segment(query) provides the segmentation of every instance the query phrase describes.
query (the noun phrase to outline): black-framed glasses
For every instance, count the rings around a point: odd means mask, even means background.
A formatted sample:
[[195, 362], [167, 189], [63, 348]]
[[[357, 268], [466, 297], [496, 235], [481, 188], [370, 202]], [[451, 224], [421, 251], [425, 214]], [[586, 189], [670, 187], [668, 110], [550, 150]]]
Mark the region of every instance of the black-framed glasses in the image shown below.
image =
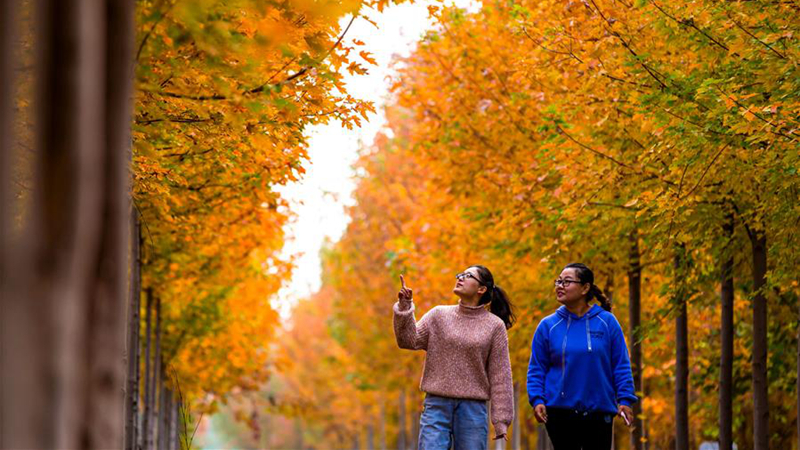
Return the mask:
[[554, 282], [555, 287], [561, 287], [568, 288], [570, 284], [575, 283], [580, 284], [584, 284], [579, 281], [580, 280], [564, 279], [558, 279], [554, 281]]
[[482, 284], [481, 280], [472, 274], [468, 272], [464, 272], [456, 275], [457, 280], [462, 281], [466, 280], [467, 278], [471, 278], [475, 280], [480, 284]]

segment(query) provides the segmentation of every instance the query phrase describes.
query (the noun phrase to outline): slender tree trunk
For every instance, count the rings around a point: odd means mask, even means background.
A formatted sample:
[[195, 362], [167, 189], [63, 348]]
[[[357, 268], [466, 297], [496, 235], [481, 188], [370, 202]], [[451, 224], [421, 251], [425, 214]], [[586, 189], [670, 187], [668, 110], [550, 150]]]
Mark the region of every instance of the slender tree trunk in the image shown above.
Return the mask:
[[131, 273], [129, 287], [128, 315], [127, 378], [126, 397], [125, 450], [136, 450], [137, 434], [137, 424], [139, 405], [139, 380], [138, 376], [140, 327], [140, 302], [141, 294], [139, 252], [140, 237], [138, 220], [135, 209], [131, 208], [132, 231], [130, 241], [130, 269]]
[[366, 448], [369, 450], [374, 450], [375, 448], [375, 438], [374, 427], [372, 424], [368, 424], [366, 428]]
[[406, 421], [406, 406], [405, 389], [401, 387], [398, 399], [398, 431], [397, 446], [398, 450], [407, 450], [407, 439], [406, 428], [407, 430]]
[[412, 410], [411, 417], [411, 435], [410, 440], [411, 444], [410, 449], [417, 449], [418, 445], [420, 426], [420, 412], [417, 406]]
[[161, 347], [161, 300], [157, 297], [155, 301], [155, 346], [153, 364], [153, 378], [151, 394], [151, 400], [152, 406], [150, 410], [151, 414], [149, 421], [150, 427], [148, 431], [148, 440], [147, 449], [154, 448], [157, 444], [156, 440], [158, 423], [157, 419], [158, 407], [160, 399], [159, 391], [162, 384], [161, 364], [162, 366]]
[[[614, 303], [614, 277], [613, 273], [608, 275], [608, 281], [604, 292], [607, 298], [610, 305], [612, 305], [612, 310]], [[615, 450], [618, 448], [618, 441], [616, 438], [616, 433], [614, 424], [612, 424], [612, 444], [611, 448]]]
[[754, 408], [754, 450], [765, 450], [769, 449], [768, 430], [769, 413], [768, 398], [767, 359], [767, 306], [765, 293], [763, 288], [766, 283], [767, 259], [767, 246], [766, 237], [762, 232], [754, 231], [751, 235], [753, 266], [753, 281], [755, 293], [753, 300], [753, 356], [752, 369]]
[[521, 433], [521, 440], [522, 450], [531, 450], [532, 437], [536, 434], [533, 422], [530, 418], [526, 417], [521, 420], [521, 424], [525, 431]]
[[[180, 398], [177, 394], [177, 392], [173, 392], [173, 403], [171, 411], [171, 427], [170, 450], [180, 450]], [[298, 446], [302, 449], [302, 445]]]
[[[649, 422], [645, 421], [642, 421], [642, 425], [643, 431], [642, 429], [643, 442], [642, 446], [643, 450], [649, 450], [649, 441], [650, 437]], [[649, 398], [650, 394], [650, 390], [648, 384], [642, 382], [642, 386], [643, 398]]]
[[537, 439], [536, 450], [553, 450], [553, 447], [548, 435], [545, 427], [542, 423], [537, 426]]
[[142, 438], [142, 447], [148, 450], [151, 448], [150, 443], [150, 420], [153, 403], [151, 394], [153, 381], [152, 372], [152, 320], [153, 300], [152, 289], [148, 288], [146, 292], [145, 333], [145, 356], [144, 360], [145, 370], [144, 414], [143, 415]]
[[[629, 295], [629, 311], [630, 343], [632, 372], [635, 389], [638, 394], [642, 391], [642, 353], [639, 332], [640, 334], [641, 314], [640, 306], [641, 300], [641, 270], [640, 256], [637, 231], [631, 235], [628, 275]], [[633, 405], [634, 420], [631, 436], [631, 449], [636, 450], [642, 450], [642, 440], [643, 424], [641, 418], [641, 401]]]
[[688, 397], [688, 339], [687, 306], [686, 291], [681, 285], [684, 274], [683, 262], [685, 249], [677, 248], [675, 259], [675, 278], [674, 282], [677, 290], [675, 300], [677, 308], [677, 315], [675, 320], [676, 352], [675, 412], [676, 450], [689, 450]]
[[723, 228], [726, 240], [726, 251], [722, 257], [721, 272], [720, 300], [721, 304], [721, 330], [720, 334], [721, 344], [720, 367], [719, 414], [719, 440], [720, 450], [732, 450], [733, 439], [732, 430], [733, 359], [734, 320], [733, 311], [734, 303], [733, 256], [729, 253], [730, 247], [729, 243], [733, 238], [734, 227], [733, 216], [730, 216]]
[[514, 450], [520, 450], [521, 435], [520, 424], [519, 411], [520, 413], [519, 403], [521, 386], [519, 382], [514, 383], [514, 413], [512, 421], [512, 425], [511, 448]]
[[9, 440], [4, 431], [6, 426], [15, 424], [9, 415], [15, 413], [7, 408], [13, 403], [14, 391], [19, 384], [19, 380], [10, 365], [15, 363], [7, 355], [6, 345], [16, 338], [9, 333], [9, 311], [15, 308], [12, 302], [17, 298], [9, 288], [9, 271], [14, 262], [11, 257], [15, 252], [11, 250], [15, 240], [12, 233], [14, 212], [11, 182], [13, 176], [12, 167], [13, 160], [15, 111], [14, 104], [14, 88], [16, 81], [14, 63], [15, 43], [17, 39], [16, 19], [18, 6], [16, 0], [0, 1], [0, 381], [0, 444], [0, 448], [6, 448], [13, 445], [14, 441]]
[[386, 413], [385, 394], [381, 394], [379, 402], [379, 416], [378, 443], [380, 449], [387, 449], [386, 436]]
[[170, 422], [172, 407], [173, 393], [167, 385], [167, 381], [163, 381], [163, 390], [165, 398], [164, 401], [164, 409], [163, 416], [164, 418], [162, 422], [163, 426], [160, 430], [160, 437], [163, 433], [163, 449], [168, 450], [169, 448], [170, 429], [171, 421]]
[[[125, 317], [128, 239], [130, 235], [128, 213], [131, 207], [131, 182], [129, 176], [131, 137], [130, 127], [132, 111], [133, 75], [134, 6], [133, 0], [110, 0], [105, 3], [105, 117], [105, 171], [103, 216], [106, 218], [102, 227], [100, 255], [95, 267], [97, 281], [90, 293], [91, 297], [89, 321], [90, 329], [87, 364], [90, 373], [88, 381], [90, 393], [86, 423], [89, 447], [107, 448], [123, 446], [124, 416], [124, 397], [120, 395], [125, 385], [125, 369], [119, 358], [125, 347]], [[90, 8], [98, 8], [96, 2], [89, 2]]]
[[[297, 448], [300, 450], [304, 450], [305, 446], [304, 442], [303, 429], [302, 423], [300, 419], [295, 419], [295, 426], [297, 441]], [[386, 448], [385, 446], [381, 448]]]
[[166, 450], [168, 431], [167, 432], [169, 406], [168, 405], [168, 391], [162, 377], [160, 381], [159, 398], [158, 424], [157, 447], [160, 450]]

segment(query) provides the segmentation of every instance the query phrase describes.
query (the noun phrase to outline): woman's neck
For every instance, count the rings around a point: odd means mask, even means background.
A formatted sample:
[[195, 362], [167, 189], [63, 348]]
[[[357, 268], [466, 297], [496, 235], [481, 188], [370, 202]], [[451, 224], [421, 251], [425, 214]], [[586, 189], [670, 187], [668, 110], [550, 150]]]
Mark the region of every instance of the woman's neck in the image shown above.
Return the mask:
[[480, 297], [479, 295], [475, 295], [477, 296], [472, 296], [468, 297], [464, 296], [459, 296], [460, 300], [460, 303], [465, 306], [469, 306], [472, 307], [477, 306], [479, 305]]
[[589, 311], [590, 307], [587, 302], [582, 299], [572, 304], [564, 304], [568, 311], [580, 318]]

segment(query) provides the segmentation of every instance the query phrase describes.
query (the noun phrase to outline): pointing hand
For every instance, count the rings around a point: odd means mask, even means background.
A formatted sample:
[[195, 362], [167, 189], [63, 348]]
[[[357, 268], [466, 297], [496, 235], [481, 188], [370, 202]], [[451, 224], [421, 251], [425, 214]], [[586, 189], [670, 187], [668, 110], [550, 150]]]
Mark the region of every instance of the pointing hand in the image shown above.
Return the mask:
[[412, 295], [413, 297], [412, 289], [406, 287], [403, 275], [401, 273], [400, 278], [401, 284], [401, 288], [398, 294], [398, 300], [403, 301], [412, 301]]

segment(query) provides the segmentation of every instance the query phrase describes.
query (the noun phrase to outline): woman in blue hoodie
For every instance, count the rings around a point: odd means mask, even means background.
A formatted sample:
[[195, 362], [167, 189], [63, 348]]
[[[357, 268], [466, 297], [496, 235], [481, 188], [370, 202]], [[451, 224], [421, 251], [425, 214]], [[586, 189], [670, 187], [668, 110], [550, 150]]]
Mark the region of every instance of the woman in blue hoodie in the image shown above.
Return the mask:
[[[601, 290], [595, 285], [593, 272], [583, 264], [574, 263], [566, 266], [555, 282], [556, 299], [561, 305], [554, 314], [549, 315], [540, 322], [533, 337], [532, 350], [527, 376], [527, 391], [536, 419], [545, 425], [555, 450], [610, 449], [612, 441], [612, 427], [614, 416], [619, 414], [629, 427], [633, 418], [631, 405], [638, 400], [635, 394], [628, 351], [622, 329], [611, 310], [610, 303]], [[588, 305], [591, 300], [599, 301], [600, 305]]]

